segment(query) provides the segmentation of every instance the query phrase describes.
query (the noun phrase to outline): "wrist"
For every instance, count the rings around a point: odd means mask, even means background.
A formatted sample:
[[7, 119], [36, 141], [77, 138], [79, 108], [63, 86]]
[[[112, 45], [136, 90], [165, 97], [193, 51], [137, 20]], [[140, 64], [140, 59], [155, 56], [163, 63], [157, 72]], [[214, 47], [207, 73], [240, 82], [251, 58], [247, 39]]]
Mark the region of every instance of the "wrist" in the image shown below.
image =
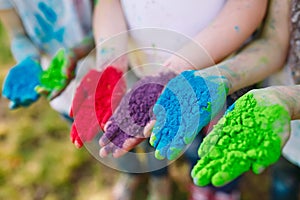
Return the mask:
[[285, 107], [289, 113], [290, 116], [292, 120], [299, 119], [300, 119], [300, 115], [299, 96], [300, 98], [299, 91], [300, 87], [298, 86], [277, 86], [271, 88], [276, 91], [277, 95], [277, 96], [281, 101], [283, 106], [285, 106]]
[[201, 70], [200, 69], [197, 73], [197, 75], [199, 75], [208, 80], [210, 80], [218, 83], [225, 91], [226, 95], [230, 94], [229, 93], [231, 89], [232, 91], [232, 86], [230, 76], [228, 76], [226, 72], [225, 74], [224, 71], [220, 69], [216, 66], [208, 68]]

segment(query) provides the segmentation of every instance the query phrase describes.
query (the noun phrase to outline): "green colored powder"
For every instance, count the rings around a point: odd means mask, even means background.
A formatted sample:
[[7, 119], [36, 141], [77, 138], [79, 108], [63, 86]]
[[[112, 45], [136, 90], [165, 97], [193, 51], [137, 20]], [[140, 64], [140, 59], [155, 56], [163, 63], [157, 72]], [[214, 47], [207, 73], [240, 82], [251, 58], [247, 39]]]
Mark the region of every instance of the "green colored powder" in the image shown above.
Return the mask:
[[196, 185], [204, 186], [210, 183], [216, 186], [221, 186], [231, 181], [252, 168], [253, 172], [257, 174], [261, 172], [264, 168], [277, 161], [280, 156], [282, 143], [280, 135], [284, 132], [284, 127], [285, 123], [290, 117], [285, 108], [279, 105], [275, 105], [265, 106], [259, 105], [253, 94], [248, 93], [236, 101], [233, 109], [228, 111], [213, 129], [211, 133], [205, 138], [198, 151], [199, 156], [201, 158], [192, 170], [192, 176]]
[[65, 53], [65, 51], [66, 50], [62, 49], [58, 51], [58, 52], [53, 58], [47, 70], [43, 72], [40, 79], [41, 85], [36, 88], [36, 89], [39, 93], [43, 93], [44, 92], [49, 93], [53, 91], [57, 91], [61, 90], [65, 87], [68, 80], [67, 71], [66, 67], [67, 69], [69, 62]]

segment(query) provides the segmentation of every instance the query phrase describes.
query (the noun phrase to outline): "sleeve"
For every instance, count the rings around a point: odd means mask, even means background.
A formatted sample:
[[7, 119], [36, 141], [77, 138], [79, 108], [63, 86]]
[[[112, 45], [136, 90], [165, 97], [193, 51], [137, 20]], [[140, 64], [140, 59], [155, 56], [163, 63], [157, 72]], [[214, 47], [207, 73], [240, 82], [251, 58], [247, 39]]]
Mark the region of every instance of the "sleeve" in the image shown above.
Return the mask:
[[12, 4], [11, 0], [0, 0], [0, 10], [4, 10], [13, 8], [13, 4]]

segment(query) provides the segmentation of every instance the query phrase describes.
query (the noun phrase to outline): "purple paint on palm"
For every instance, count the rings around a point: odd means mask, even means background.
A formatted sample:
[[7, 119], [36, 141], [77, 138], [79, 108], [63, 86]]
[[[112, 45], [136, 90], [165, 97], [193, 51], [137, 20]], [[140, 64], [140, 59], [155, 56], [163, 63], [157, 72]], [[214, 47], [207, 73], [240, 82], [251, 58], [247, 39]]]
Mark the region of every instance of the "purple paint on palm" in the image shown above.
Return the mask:
[[104, 134], [101, 139], [102, 143], [107, 144], [111, 142], [115, 145], [108, 145], [104, 147], [107, 152], [114, 152], [118, 148], [122, 148], [125, 141], [131, 138], [137, 138], [144, 139], [143, 132], [144, 128], [150, 120], [154, 117], [152, 114], [152, 108], [168, 81], [176, 75], [170, 72], [168, 73], [162, 73], [158, 76], [148, 76], [138, 81], [133, 87], [123, 98], [120, 104], [115, 112], [109, 121], [109, 124]]

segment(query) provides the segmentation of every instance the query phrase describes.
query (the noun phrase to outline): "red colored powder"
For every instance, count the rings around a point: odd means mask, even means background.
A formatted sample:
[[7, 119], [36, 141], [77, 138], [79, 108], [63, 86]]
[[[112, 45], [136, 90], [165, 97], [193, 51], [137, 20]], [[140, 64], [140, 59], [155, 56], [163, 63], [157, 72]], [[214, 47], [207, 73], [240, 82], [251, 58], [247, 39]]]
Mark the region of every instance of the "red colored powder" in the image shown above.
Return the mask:
[[122, 77], [123, 73], [112, 66], [108, 66], [103, 72], [99, 72], [95, 70], [91, 70], [83, 79], [76, 91], [71, 111], [70, 116], [74, 118], [74, 122], [72, 126], [70, 136], [73, 143], [78, 147], [82, 147], [83, 143], [87, 141], [91, 141], [100, 130], [100, 126], [102, 130], [105, 124], [112, 114], [113, 110], [119, 103], [126, 90], [126, 85], [125, 81]]

